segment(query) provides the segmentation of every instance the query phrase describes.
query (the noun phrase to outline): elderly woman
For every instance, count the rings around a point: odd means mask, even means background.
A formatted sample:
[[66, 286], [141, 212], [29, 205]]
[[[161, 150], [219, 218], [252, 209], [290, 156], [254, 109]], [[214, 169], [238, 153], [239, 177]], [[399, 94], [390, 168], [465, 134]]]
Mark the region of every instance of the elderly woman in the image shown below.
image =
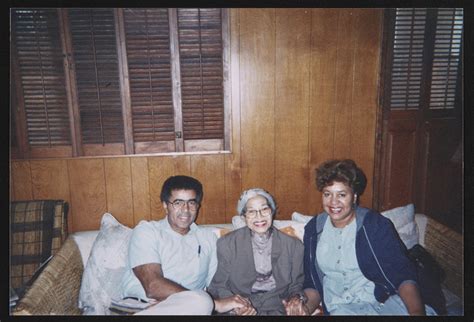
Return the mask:
[[304, 267], [305, 275], [304, 290], [308, 300], [306, 304], [296, 303], [290, 310], [303, 314], [310, 314], [321, 302], [326, 315], [414, 315], [435, 314], [431, 307], [425, 307], [422, 302], [416, 280], [417, 276], [415, 267], [406, 254], [406, 249], [399, 237], [391, 221], [375, 211], [358, 206], [360, 198], [365, 189], [367, 181], [363, 171], [351, 160], [332, 160], [324, 163], [316, 170], [316, 182], [318, 190], [322, 192], [322, 204], [324, 212], [310, 220], [305, 226], [304, 243], [305, 250], [304, 259]]
[[246, 226], [231, 232], [221, 238], [217, 242], [217, 253], [218, 265], [217, 270], [208, 289], [209, 293], [216, 299], [223, 299], [237, 295], [247, 303], [246, 307], [232, 309], [226, 314], [245, 315], [284, 315], [288, 312], [284, 309], [290, 305], [295, 306], [303, 300], [302, 284], [304, 279], [303, 270], [303, 244], [297, 239], [286, 235], [271, 226], [276, 212], [276, 205], [272, 196], [267, 192], [261, 189], [255, 188], [243, 192], [238, 202], [237, 210], [241, 217], [245, 220]]

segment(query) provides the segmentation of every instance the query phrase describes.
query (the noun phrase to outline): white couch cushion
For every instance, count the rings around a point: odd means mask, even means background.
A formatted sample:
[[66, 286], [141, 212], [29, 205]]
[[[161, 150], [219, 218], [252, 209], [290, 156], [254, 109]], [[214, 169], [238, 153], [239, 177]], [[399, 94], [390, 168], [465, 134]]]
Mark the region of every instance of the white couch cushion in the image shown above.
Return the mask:
[[81, 254], [82, 259], [84, 268], [86, 267], [87, 261], [90, 255], [91, 250], [94, 242], [96, 238], [99, 233], [99, 230], [92, 230], [90, 231], [81, 231], [71, 234], [72, 239], [73, 238], [77, 245]]
[[291, 215], [292, 220], [298, 222], [306, 224], [309, 220], [311, 220], [314, 216], [305, 215], [297, 212], [293, 212], [292, 217]]
[[[89, 258], [92, 247], [95, 240], [100, 231], [101, 230], [90, 230], [88, 231], [79, 231], [71, 234], [79, 249], [83, 262], [84, 267], [86, 267], [88, 258]], [[199, 226], [210, 230], [215, 233], [218, 238], [233, 230], [233, 227], [231, 223], [225, 224], [204, 224]]]
[[79, 298], [79, 307], [83, 309], [83, 315], [106, 315], [110, 314], [109, 308], [112, 298], [119, 298], [119, 287], [122, 276], [125, 270], [129, 241], [132, 229], [121, 224], [109, 213], [105, 213], [102, 217], [100, 231], [93, 244], [88, 261], [83, 274]]
[[415, 214], [415, 222], [418, 229], [419, 237], [418, 243], [422, 246], [425, 247], [425, 240], [426, 230], [428, 219], [429, 218], [425, 215], [416, 213], [418, 214]]
[[[412, 247], [420, 241], [418, 228], [417, 224], [415, 220], [414, 205], [410, 204], [405, 206], [401, 207], [394, 208], [383, 212], [381, 214], [392, 221], [401, 239], [408, 249]], [[312, 216], [304, 215], [297, 212], [292, 213], [292, 220], [306, 224], [310, 220], [314, 217]], [[423, 222], [423, 218], [420, 217], [418, 221]], [[422, 237], [424, 238], [424, 234]]]
[[401, 207], [394, 208], [383, 212], [381, 214], [389, 219], [393, 222], [396, 229], [401, 239], [407, 248], [408, 250], [418, 243], [419, 239], [419, 234], [415, 219], [414, 204], [408, 204], [408, 205]]

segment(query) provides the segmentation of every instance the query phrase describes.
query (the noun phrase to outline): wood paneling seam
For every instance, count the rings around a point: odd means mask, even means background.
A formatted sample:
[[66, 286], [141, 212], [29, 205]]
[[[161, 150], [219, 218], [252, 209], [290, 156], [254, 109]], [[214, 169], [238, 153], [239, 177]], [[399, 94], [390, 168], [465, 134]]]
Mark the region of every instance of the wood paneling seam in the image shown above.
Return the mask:
[[274, 70], [273, 80], [274, 84], [273, 85], [274, 89], [273, 112], [273, 144], [274, 142], [273, 149], [273, 189], [274, 191], [270, 193], [275, 197], [276, 192], [276, 145], [277, 147], [275, 128], [276, 103], [277, 97], [276, 99], [277, 89], [277, 81], [276, 79], [277, 75], [276, 71], [277, 55], [277, 16], [276, 9], [274, 9], [274, 16], [273, 14], [274, 21], [274, 42], [275, 46], [274, 57], [273, 72]]
[[339, 11], [337, 15], [336, 30], [337, 37], [336, 46], [336, 58], [334, 64], [335, 62], [335, 72], [334, 72], [336, 76], [334, 79], [334, 96], [333, 111], [332, 115], [333, 121], [333, 129], [332, 138], [333, 142], [332, 149], [332, 156], [333, 158], [335, 154], [336, 136], [336, 123], [337, 101], [337, 76], [339, 49], [338, 43], [339, 37], [339, 25], [340, 15]]
[[[351, 47], [353, 59], [352, 62], [352, 71], [351, 94], [350, 105], [351, 109], [350, 116], [350, 120], [351, 126], [349, 130], [350, 130], [351, 135], [349, 136], [350, 140], [350, 144], [349, 145], [350, 149], [349, 154], [351, 158], [355, 159], [353, 153], [353, 135], [354, 137], [353, 131], [354, 127], [353, 126], [353, 112], [355, 107], [354, 104], [355, 77], [356, 67], [355, 69], [356, 63], [356, 54], [357, 50], [356, 49], [358, 45], [358, 42], [355, 35], [353, 34], [351, 38], [351, 43], [352, 41]], [[353, 14], [351, 14], [352, 18], [352, 23], [356, 26], [358, 26], [358, 19], [359, 15], [358, 13], [355, 19]], [[357, 161], [359, 160], [354, 160]]]

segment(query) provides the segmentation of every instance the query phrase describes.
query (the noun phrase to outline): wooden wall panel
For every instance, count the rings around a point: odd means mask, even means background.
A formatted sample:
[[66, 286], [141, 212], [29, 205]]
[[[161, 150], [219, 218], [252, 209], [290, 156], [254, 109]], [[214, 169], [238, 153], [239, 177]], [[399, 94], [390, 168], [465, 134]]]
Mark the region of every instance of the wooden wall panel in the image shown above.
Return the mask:
[[336, 41], [337, 53], [336, 51], [335, 82], [335, 95], [334, 134], [333, 141], [335, 158], [347, 158], [351, 157], [351, 145], [352, 137], [351, 133], [352, 125], [351, 121], [354, 71], [354, 49], [355, 45], [354, 32], [355, 34], [353, 9], [338, 9], [338, 15], [336, 24], [337, 28]]
[[31, 176], [30, 161], [16, 161], [12, 162], [10, 170], [10, 184], [11, 199], [12, 201], [29, 200], [33, 200], [33, 194]]
[[336, 75], [337, 41], [337, 29], [333, 27], [338, 20], [339, 13], [339, 9], [312, 9], [312, 26], [311, 53], [310, 104], [311, 108], [309, 117], [310, 119], [310, 180], [307, 184], [309, 199], [310, 214], [318, 213], [321, 209], [321, 197], [315, 186], [315, 169], [324, 161], [334, 157], [334, 130], [336, 94]]
[[361, 205], [368, 207], [372, 207], [374, 176], [373, 170], [374, 164], [376, 124], [378, 101], [377, 90], [379, 77], [382, 12], [377, 9], [367, 9], [365, 10], [354, 10], [354, 14], [356, 21], [355, 36], [354, 73], [352, 101], [351, 134], [351, 156], [364, 171], [368, 180], [368, 184], [366, 190], [361, 198]]
[[215, 155], [199, 155], [191, 156], [191, 176], [195, 177], [202, 183], [204, 192], [204, 197], [201, 209], [200, 210], [197, 222], [201, 224], [214, 223], [222, 221], [225, 213], [225, 197], [224, 193], [225, 189], [224, 174], [224, 156], [220, 154]]
[[225, 189], [226, 205], [225, 222], [231, 222], [232, 216], [236, 214], [236, 206], [242, 190], [241, 159], [240, 115], [241, 111], [240, 106], [240, 87], [234, 84], [240, 84], [240, 62], [239, 58], [240, 42], [240, 10], [231, 10], [230, 20], [231, 30], [231, 40], [230, 44], [231, 48], [230, 70], [231, 74], [231, 84], [233, 84], [231, 92], [231, 142], [231, 154], [225, 154]]
[[279, 70], [276, 74], [275, 115], [275, 188], [272, 192], [279, 206], [278, 219], [289, 219], [294, 211], [305, 213], [309, 211], [307, 207], [308, 193], [307, 185], [301, 184], [309, 180], [309, 120], [307, 116], [309, 112], [309, 69], [311, 22], [311, 11], [304, 9], [276, 9], [276, 65]]
[[[230, 222], [242, 190], [252, 187], [262, 187], [274, 194], [281, 208], [281, 218], [288, 218], [294, 210], [313, 215], [321, 210], [321, 196], [315, 187], [314, 169], [322, 162], [337, 156], [352, 157], [362, 166], [371, 181], [374, 158], [375, 122], [378, 107], [377, 96], [382, 9], [319, 9], [232, 9], [230, 13], [230, 52], [231, 152], [222, 154], [183, 154], [175, 155], [64, 159], [33, 162], [33, 174], [28, 161], [16, 160], [11, 163], [11, 195], [13, 200], [52, 196], [69, 192], [72, 217], [72, 231], [98, 229], [102, 215], [107, 209], [128, 225], [135, 225], [141, 220], [159, 219], [165, 217], [159, 196], [164, 179], [179, 174], [194, 175], [204, 182], [205, 199], [199, 222], [204, 223]], [[369, 187], [363, 199], [363, 205], [371, 205], [372, 194]], [[54, 181], [52, 172], [59, 172], [59, 177]], [[68, 177], [63, 173], [66, 161]], [[400, 140], [409, 140], [402, 136]]]
[[170, 176], [175, 175], [174, 168], [174, 161], [172, 157], [148, 157], [149, 175], [150, 199], [151, 215], [151, 219], [154, 220], [161, 219], [165, 217], [164, 211], [160, 199], [161, 188], [165, 180]]
[[148, 171], [148, 159], [145, 157], [134, 157], [130, 158], [131, 164], [132, 193], [133, 205], [134, 225], [138, 224], [142, 220], [151, 220], [150, 199], [149, 172]]
[[70, 203], [73, 209], [73, 216], [71, 221], [72, 231], [91, 230], [99, 228], [102, 216], [107, 210], [106, 189], [105, 184], [104, 163], [104, 159], [72, 159], [68, 161], [68, 168], [71, 191], [71, 198]]
[[104, 158], [104, 163], [106, 190], [107, 211], [112, 214], [115, 218], [123, 224], [133, 228], [134, 224], [132, 185], [132, 180], [130, 158]]
[[[31, 168], [31, 176], [33, 195], [35, 200], [44, 199], [55, 199], [68, 201], [71, 199], [70, 190], [70, 186], [67, 163], [67, 160], [47, 160], [49, 161], [40, 160], [42, 161], [30, 160]], [[74, 209], [69, 204], [68, 215], [68, 231], [72, 233], [73, 227]]]
[[34, 199], [57, 199], [70, 200], [70, 192], [69, 190], [70, 186], [67, 165], [67, 160], [58, 160], [38, 161], [32, 160], [30, 162], [31, 166], [31, 170], [33, 193]]
[[241, 104], [241, 149], [246, 152], [241, 154], [242, 189], [260, 187], [270, 191], [274, 191], [275, 171], [275, 122], [274, 118], [275, 96], [275, 9], [240, 9], [240, 82]]
[[182, 155], [184, 156], [177, 156], [173, 157], [174, 169], [174, 175], [185, 175], [190, 176], [192, 175], [191, 170], [191, 156], [187, 155]]

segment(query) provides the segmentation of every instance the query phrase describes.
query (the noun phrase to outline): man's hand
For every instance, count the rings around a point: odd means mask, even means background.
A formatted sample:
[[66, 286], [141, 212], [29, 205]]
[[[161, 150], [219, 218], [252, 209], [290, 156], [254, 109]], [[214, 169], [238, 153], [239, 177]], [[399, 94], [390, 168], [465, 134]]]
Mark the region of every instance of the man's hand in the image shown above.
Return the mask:
[[220, 313], [223, 313], [231, 311], [238, 315], [255, 315], [256, 311], [248, 298], [238, 295], [233, 295], [228, 297], [214, 300], [215, 306], [215, 310]]
[[307, 300], [304, 296], [300, 296], [297, 294], [295, 294], [284, 300], [282, 300], [287, 315], [310, 315], [308, 308], [305, 304]]

